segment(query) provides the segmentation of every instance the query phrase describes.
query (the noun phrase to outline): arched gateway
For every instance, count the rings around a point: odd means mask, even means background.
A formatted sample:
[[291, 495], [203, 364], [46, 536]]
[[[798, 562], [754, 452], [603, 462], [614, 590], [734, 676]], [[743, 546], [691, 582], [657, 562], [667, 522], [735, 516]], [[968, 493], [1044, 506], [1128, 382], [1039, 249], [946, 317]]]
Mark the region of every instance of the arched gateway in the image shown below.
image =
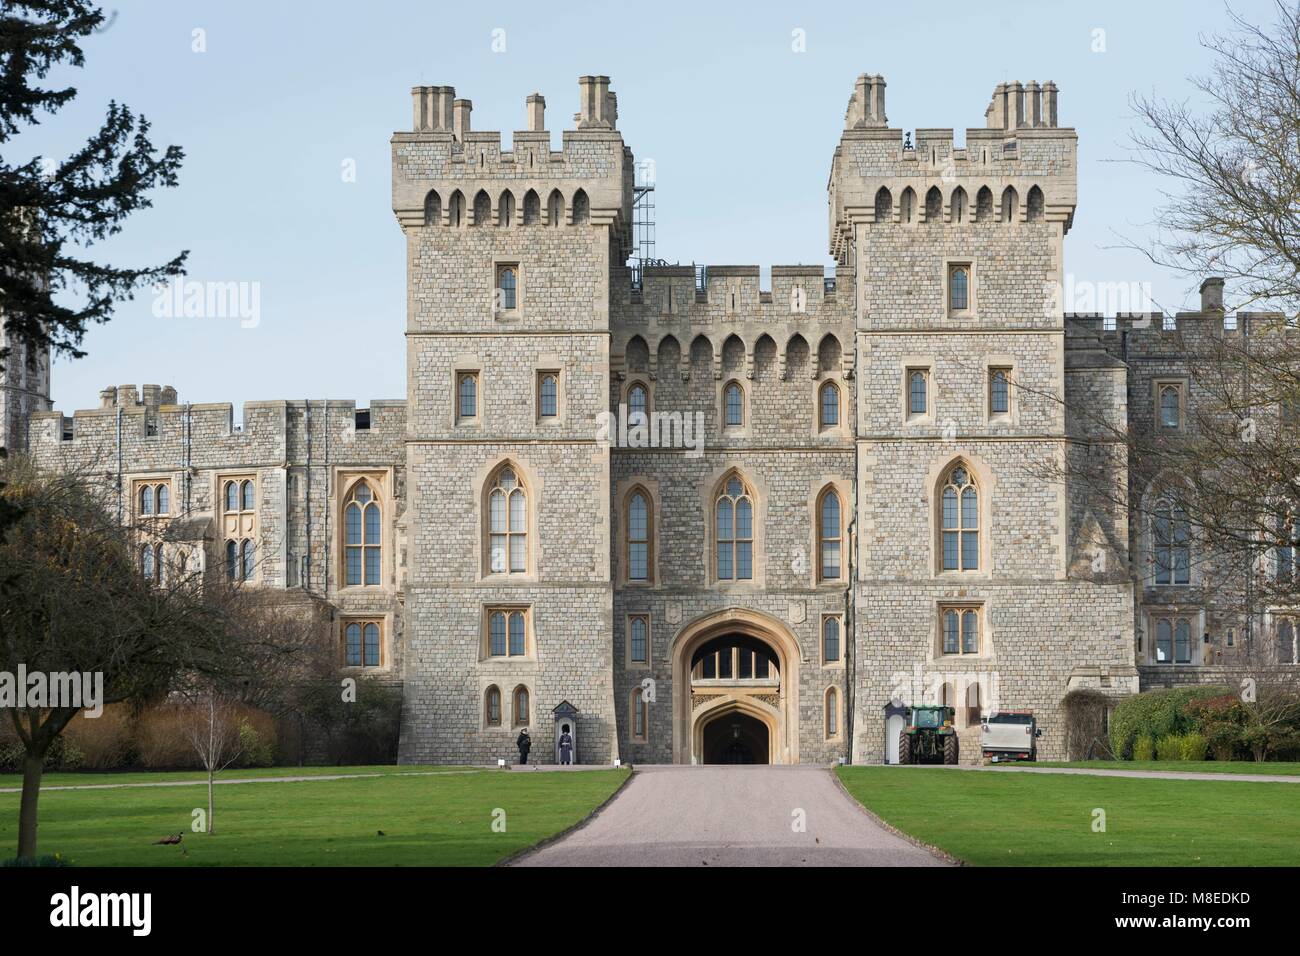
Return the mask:
[[798, 716], [799, 668], [802, 656], [797, 639], [780, 621], [762, 613], [743, 609], [732, 609], [699, 617], [681, 628], [672, 645], [673, 700], [673, 759], [675, 763], [798, 763]]

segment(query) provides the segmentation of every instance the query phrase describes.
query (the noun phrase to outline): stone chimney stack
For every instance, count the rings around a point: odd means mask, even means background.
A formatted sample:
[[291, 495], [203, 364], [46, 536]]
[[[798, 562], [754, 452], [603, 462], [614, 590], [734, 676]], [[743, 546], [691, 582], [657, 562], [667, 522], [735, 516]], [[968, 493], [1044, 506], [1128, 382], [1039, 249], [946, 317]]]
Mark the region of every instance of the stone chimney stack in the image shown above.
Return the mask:
[[864, 128], [867, 124], [867, 119], [869, 110], [870, 86], [870, 78], [868, 74], [860, 74], [857, 79], [853, 96], [851, 97], [849, 114], [846, 124], [847, 128]]
[[1211, 277], [1204, 280], [1200, 286], [1201, 306], [1200, 311], [1203, 313], [1224, 312], [1224, 279], [1220, 277]]
[[538, 132], [545, 131], [545, 98], [539, 93], [534, 93], [527, 97], [526, 105], [527, 129], [532, 132]]
[[1027, 85], [1016, 82], [998, 84], [994, 91], [992, 100], [986, 111], [986, 129], [1014, 130], [1021, 128], [1056, 128], [1058, 124], [1058, 89], [1053, 82], [1048, 81], [1040, 85], [1037, 81], [1030, 81]]
[[881, 75], [861, 74], [857, 79], [846, 118], [846, 128], [886, 127], [887, 123], [885, 108], [885, 81]]
[[1042, 98], [1040, 86], [1037, 81], [1030, 81], [1026, 87], [1027, 122], [1030, 127], [1037, 128], [1042, 126]]
[[472, 101], [467, 99], [454, 99], [452, 103], [452, 130], [457, 141], [463, 142], [466, 134], [471, 130]]
[[1007, 124], [1007, 84], [999, 83], [995, 88], [992, 100], [986, 112], [987, 128], [992, 129], [1005, 129]]
[[132, 407], [139, 404], [139, 396], [135, 384], [117, 386], [117, 400], [116, 405], [124, 407]]
[[454, 97], [454, 88], [442, 86], [421, 86], [412, 88], [413, 106], [413, 130], [418, 132], [425, 131], [437, 131], [450, 132], [452, 128], [452, 101]]
[[115, 387], [110, 386], [100, 391], [101, 408], [110, 408], [115, 406], [116, 402], [117, 391]]
[[156, 384], [146, 384], [142, 386], [142, 402], [145, 406], [156, 408], [160, 403], [160, 396], [161, 388]]
[[608, 76], [586, 76], [579, 77], [580, 99], [580, 110], [575, 116], [577, 129], [613, 129], [612, 95], [609, 90], [610, 80]]
[[178, 394], [176, 388], [172, 386], [165, 386], [161, 388], [160, 397], [160, 404], [165, 405], [174, 405], [178, 404]]
[[885, 106], [885, 90], [886, 84], [882, 75], [876, 74], [874, 78], [873, 91], [870, 115], [870, 125], [884, 127], [888, 124]]
[[1053, 128], [1058, 127], [1058, 105], [1057, 98], [1058, 90], [1053, 81], [1047, 81], [1043, 86], [1044, 112], [1044, 121], [1046, 126]]

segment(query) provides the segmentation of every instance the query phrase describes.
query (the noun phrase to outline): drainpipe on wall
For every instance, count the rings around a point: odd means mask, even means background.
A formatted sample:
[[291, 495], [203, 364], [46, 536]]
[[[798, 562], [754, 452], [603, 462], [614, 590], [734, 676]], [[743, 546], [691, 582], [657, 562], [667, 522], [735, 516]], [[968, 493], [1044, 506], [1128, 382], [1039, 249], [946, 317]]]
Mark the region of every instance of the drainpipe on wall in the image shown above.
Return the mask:
[[192, 506], [192, 477], [191, 470], [192, 454], [191, 450], [192, 428], [191, 403], [187, 401], [185, 405], [184, 428], [184, 512], [188, 517]]
[[311, 546], [312, 542], [311, 533], [312, 528], [311, 517], [312, 439], [311, 416], [310, 400], [304, 400], [305, 416], [304, 422], [306, 441], [306, 461], [304, 485], [305, 503], [305, 551], [301, 575], [302, 579], [302, 587], [310, 593], [311, 587], [310, 571], [311, 567]]
[[[1253, 557], [1248, 551], [1245, 588], [1246, 604], [1246, 636], [1247, 658], [1253, 660], [1256, 651], [1253, 642], [1254, 620]], [[1241, 328], [1246, 359], [1243, 376], [1243, 387], [1246, 399], [1250, 399], [1250, 313], [1239, 315], [1239, 323]]]
[[325, 463], [325, 475], [323, 497], [323, 554], [324, 560], [322, 594], [327, 594], [329, 586], [330, 558], [329, 505], [331, 489], [329, 462], [329, 432], [328, 399], [322, 401], [324, 422], [323, 455]]
[[845, 706], [844, 727], [846, 740], [848, 745], [846, 763], [853, 764], [854, 740], [854, 722], [856, 662], [856, 633], [853, 595], [855, 578], [856, 526], [858, 501], [856, 466], [855, 465], [851, 497], [852, 516], [847, 529], [847, 587], [845, 597], [845, 638], [844, 643], [846, 659]]
[[117, 520], [120, 525], [123, 519], [123, 454], [122, 443], [123, 421], [123, 408], [119, 405], [117, 409], [116, 424], [117, 459], [117, 473], [116, 477], [118, 497], [117, 508]]

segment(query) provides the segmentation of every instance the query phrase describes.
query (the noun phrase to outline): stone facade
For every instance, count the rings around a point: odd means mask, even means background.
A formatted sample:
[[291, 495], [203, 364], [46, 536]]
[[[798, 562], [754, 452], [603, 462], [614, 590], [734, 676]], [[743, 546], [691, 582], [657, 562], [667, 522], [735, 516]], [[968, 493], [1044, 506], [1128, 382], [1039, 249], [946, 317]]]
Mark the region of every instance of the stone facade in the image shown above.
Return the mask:
[[[403, 683], [402, 761], [480, 764], [511, 756], [520, 726], [533, 730], [535, 760], [554, 761], [552, 710], [565, 701], [577, 709], [578, 760], [587, 763], [765, 759], [782, 762], [885, 761], [898, 728], [885, 714], [897, 701], [944, 700], [957, 707], [965, 760], [977, 758], [979, 709], [1033, 709], [1043, 729], [1042, 756], [1064, 757], [1063, 696], [1076, 687], [1119, 696], [1164, 683], [1220, 679], [1221, 656], [1168, 667], [1138, 649], [1149, 608], [1167, 600], [1146, 584], [1142, 537], [1125, 510], [1094, 501], [1067, 478], [1076, 459], [1101, 460], [1123, 482], [1128, 458], [1095, 423], [1151, 422], [1152, 376], [1186, 374], [1147, 336], [1121, 337], [1097, 316], [1063, 316], [1053, 294], [1063, 280], [1063, 240], [1076, 208], [1076, 132], [1059, 125], [1055, 86], [999, 84], [984, 125], [955, 147], [952, 130], [917, 129], [914, 143], [886, 124], [882, 78], [858, 78], [828, 182], [834, 279], [815, 266], [774, 266], [766, 289], [757, 266], [628, 266], [635, 177], [607, 77], [582, 77], [576, 125], [553, 151], [540, 95], [528, 97], [527, 127], [503, 150], [500, 134], [471, 130], [471, 104], [446, 87], [415, 87], [413, 130], [392, 136], [393, 209], [407, 241], [407, 394], [404, 402], [250, 402], [238, 427], [230, 405], [181, 405], [171, 388], [107, 388], [100, 408], [66, 417], [37, 402], [28, 408], [31, 453], [42, 466], [99, 473], [125, 518], [139, 508], [141, 483], [165, 483], [196, 560], [223, 567], [230, 541], [256, 540], [255, 585], [316, 594], [334, 609], [342, 664], [349, 621], [381, 626], [380, 660], [356, 668]], [[347, 509], [362, 481], [380, 507], [378, 573], [349, 585]], [[226, 507], [228, 485], [254, 485], [253, 510]]]

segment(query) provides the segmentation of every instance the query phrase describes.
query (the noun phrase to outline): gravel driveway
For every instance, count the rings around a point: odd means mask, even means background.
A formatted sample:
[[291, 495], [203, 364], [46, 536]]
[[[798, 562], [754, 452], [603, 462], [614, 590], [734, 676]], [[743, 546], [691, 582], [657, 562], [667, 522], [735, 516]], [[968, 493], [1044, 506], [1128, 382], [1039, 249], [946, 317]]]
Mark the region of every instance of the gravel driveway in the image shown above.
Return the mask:
[[641, 766], [619, 795], [583, 827], [547, 847], [516, 860], [515, 866], [926, 866], [946, 865], [941, 859], [878, 826], [838, 785], [827, 768], [814, 766], [673, 766]]

